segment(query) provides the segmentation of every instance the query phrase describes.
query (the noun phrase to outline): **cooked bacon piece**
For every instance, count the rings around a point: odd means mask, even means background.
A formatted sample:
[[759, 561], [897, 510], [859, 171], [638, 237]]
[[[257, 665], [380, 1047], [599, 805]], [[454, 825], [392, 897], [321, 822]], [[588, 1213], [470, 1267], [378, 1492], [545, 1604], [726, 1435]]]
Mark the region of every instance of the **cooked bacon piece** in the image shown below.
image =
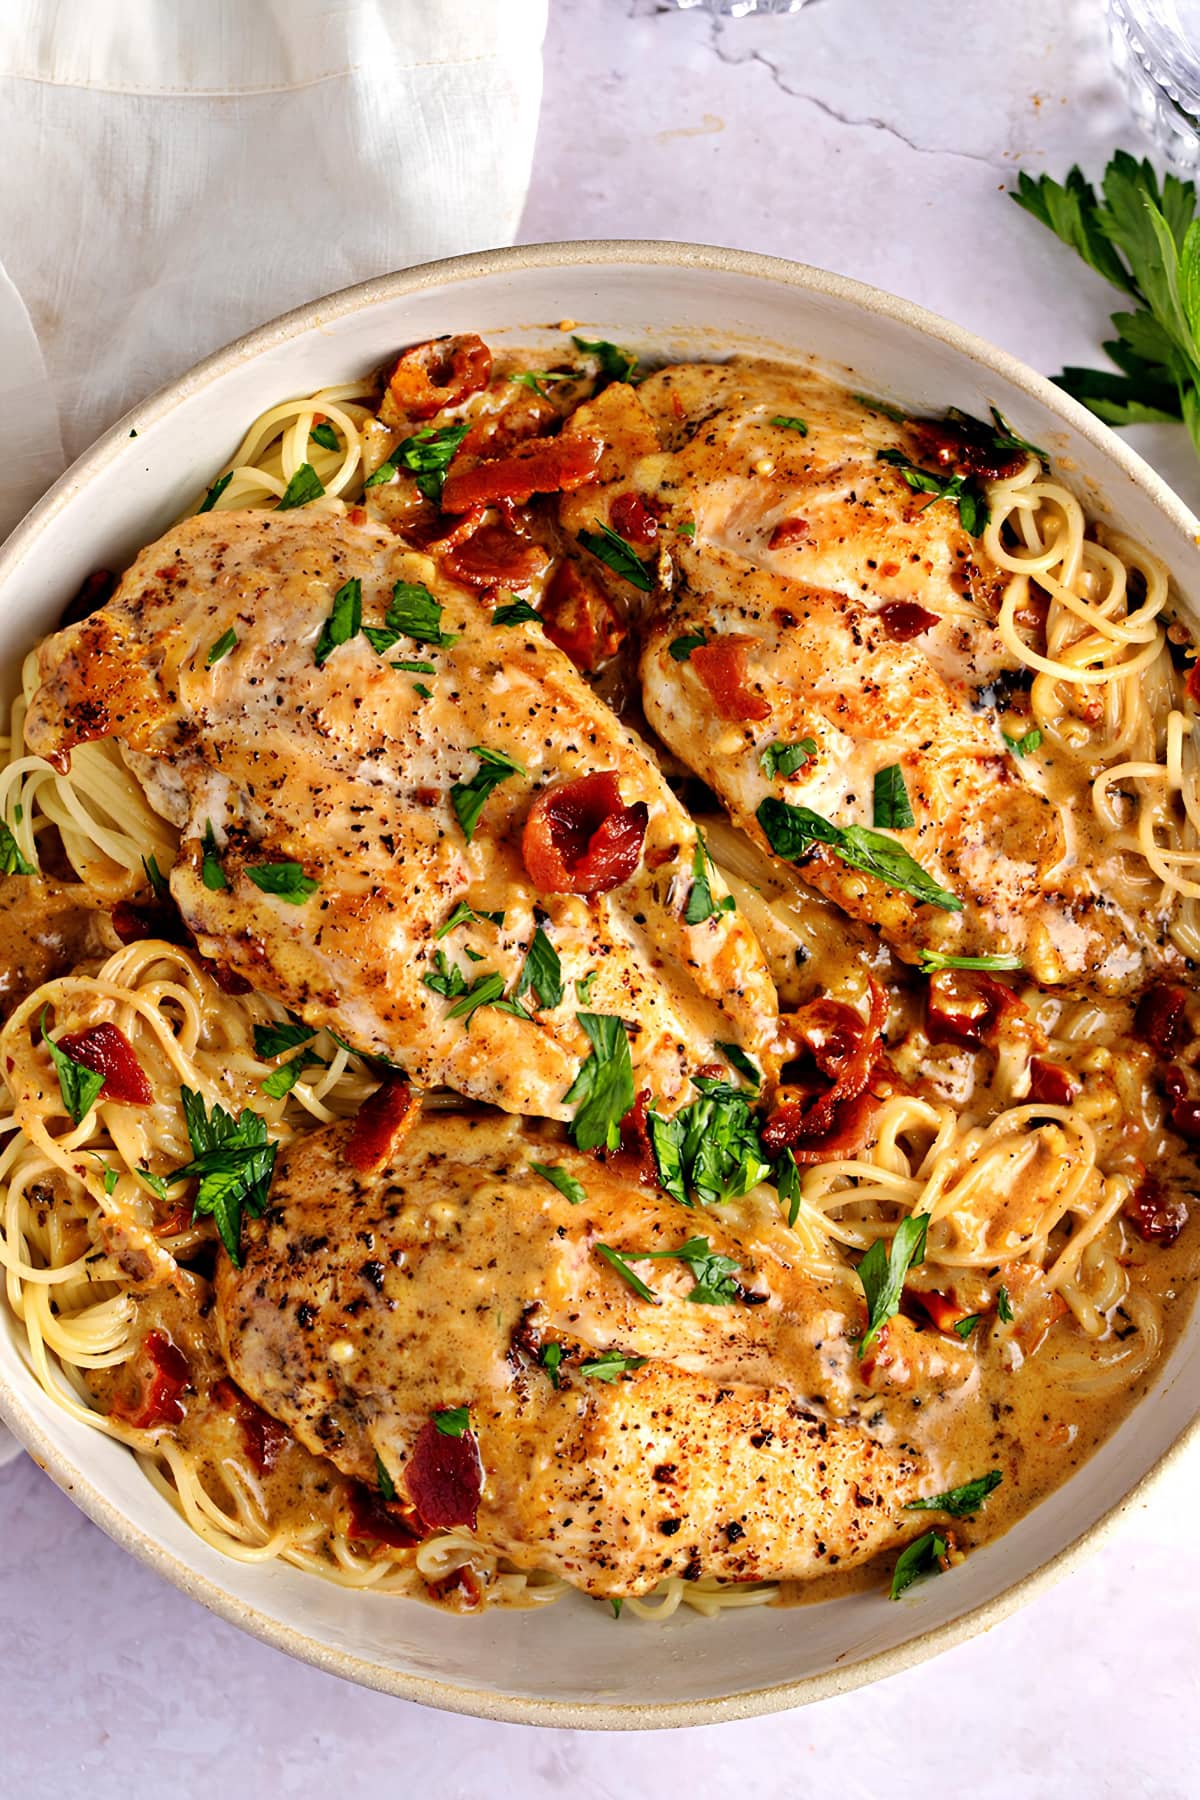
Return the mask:
[[770, 716], [771, 709], [767, 700], [749, 687], [745, 663], [746, 651], [755, 644], [752, 638], [725, 634], [714, 642], [698, 646], [691, 651], [689, 660], [709, 694], [719, 718], [735, 721], [761, 720]]
[[1184, 1200], [1167, 1196], [1158, 1177], [1148, 1170], [1125, 1205], [1124, 1214], [1143, 1241], [1166, 1248], [1176, 1241], [1189, 1218], [1189, 1210]]
[[393, 1548], [404, 1549], [417, 1545], [428, 1535], [414, 1509], [398, 1503], [385, 1501], [378, 1493], [360, 1482], [351, 1482], [347, 1495], [347, 1506], [349, 1517], [346, 1535], [351, 1541], [371, 1540]]
[[769, 549], [774, 550], [804, 540], [810, 536], [811, 529], [807, 520], [801, 517], [794, 517], [781, 520], [774, 526], [768, 544]]
[[[647, 1114], [652, 1095], [650, 1089], [642, 1089], [637, 1095], [633, 1105], [620, 1121], [620, 1147], [617, 1154], [626, 1167], [645, 1185], [653, 1187], [658, 1186], [658, 1171], [648, 1127]], [[718, 1064], [714, 1070], [718, 1076], [723, 1072]]]
[[444, 511], [459, 513], [478, 505], [490, 505], [504, 500], [524, 504], [536, 493], [568, 492], [594, 479], [604, 449], [599, 440], [580, 434], [563, 435], [553, 438], [539, 438], [520, 443], [507, 454], [461, 471], [452, 466], [442, 491], [441, 502]]
[[1187, 991], [1183, 986], [1162, 983], [1149, 988], [1139, 997], [1134, 1016], [1134, 1034], [1163, 1058], [1174, 1058], [1191, 1037], [1186, 1015]]
[[116, 1396], [109, 1414], [137, 1429], [149, 1429], [158, 1425], [175, 1424], [182, 1420], [184, 1411], [180, 1396], [190, 1380], [190, 1368], [185, 1356], [165, 1331], [154, 1327], [145, 1335], [138, 1354], [136, 1367], [141, 1389], [132, 1396]]
[[879, 617], [887, 635], [895, 641], [902, 642], [908, 641], [929, 630], [939, 622], [939, 616], [913, 601], [898, 601], [886, 604], [879, 610]]
[[616, 774], [608, 770], [546, 788], [535, 800], [523, 829], [522, 852], [527, 872], [539, 892], [587, 894], [607, 893], [630, 878], [639, 864], [649, 811], [644, 803], [623, 804]]
[[547, 567], [549, 559], [545, 551], [535, 543], [518, 537], [503, 524], [487, 524], [480, 527], [462, 543], [443, 554], [442, 565], [447, 574], [466, 585], [476, 587], [501, 586], [512, 589], [527, 588]]
[[916, 460], [921, 464], [931, 463], [939, 469], [987, 480], [1003, 479], [1017, 474], [1026, 463], [1026, 452], [1019, 449], [1007, 450], [1000, 448], [990, 427], [972, 420], [916, 421], [913, 426], [916, 441]]
[[1036, 1056], [1031, 1059], [1029, 1098], [1035, 1102], [1063, 1106], [1069, 1105], [1081, 1092], [1081, 1084], [1066, 1067], [1060, 1064]]
[[292, 1439], [286, 1428], [264, 1411], [228, 1378], [222, 1378], [212, 1387], [213, 1398], [227, 1411], [235, 1416], [240, 1427], [247, 1459], [260, 1479], [271, 1472], [284, 1448]]
[[433, 1419], [418, 1432], [405, 1473], [405, 1480], [410, 1498], [425, 1524], [433, 1529], [450, 1529], [459, 1525], [474, 1529], [483, 1485], [483, 1469], [475, 1434], [467, 1428], [457, 1437], [441, 1432]]
[[401, 354], [388, 381], [387, 399], [395, 412], [415, 420], [428, 419], [445, 407], [454, 406], [486, 387], [491, 375], [492, 357], [489, 347], [475, 334], [463, 334], [416, 345]]
[[1014, 1011], [1023, 1014], [1025, 1009], [1012, 991], [986, 973], [945, 970], [937, 972], [930, 980], [925, 1009], [925, 1030], [931, 1044], [951, 1043], [971, 1047], [991, 1042], [997, 1029], [1008, 1014]]
[[[769, 1120], [762, 1133], [763, 1146], [774, 1154], [787, 1147], [800, 1167], [854, 1156], [868, 1144], [882, 1102], [873, 1094], [864, 1092], [835, 1106], [827, 1129], [820, 1136], [798, 1135], [804, 1117], [797, 1120], [788, 1116], [792, 1112], [803, 1112], [803, 1108], [782, 1108]], [[787, 1134], [794, 1130], [798, 1134], [792, 1142], [787, 1141]]]
[[952, 1295], [946, 1295], [937, 1290], [912, 1290], [912, 1297], [927, 1315], [937, 1330], [948, 1336], [959, 1337], [954, 1329], [955, 1325], [970, 1316], [968, 1310], [955, 1300]]
[[195, 945], [173, 902], [151, 900], [144, 902], [119, 901], [113, 907], [109, 917], [113, 928], [122, 943], [127, 944], [153, 939], [180, 945]]
[[570, 561], [562, 561], [549, 582], [540, 610], [546, 636], [584, 673], [591, 673], [616, 652], [626, 634], [608, 597]]
[[646, 548], [654, 544], [658, 535], [658, 518], [641, 494], [631, 491], [618, 496], [610, 507], [610, 527], [631, 544]]
[[1177, 1065], [1170, 1065], [1164, 1073], [1163, 1088], [1169, 1102], [1166, 1116], [1168, 1125], [1191, 1143], [1200, 1141], [1200, 1098], [1192, 1095], [1182, 1069]]
[[515, 445], [532, 437], [543, 436], [561, 417], [559, 409], [547, 398], [521, 388], [518, 397], [497, 412], [483, 414], [473, 422], [457, 453], [460, 467], [464, 469], [477, 461], [493, 459], [507, 452]]
[[78, 1032], [66, 1034], [57, 1040], [58, 1047], [76, 1063], [104, 1077], [101, 1098], [121, 1104], [143, 1106], [152, 1103], [153, 1091], [132, 1047], [121, 1030], [110, 1022], [102, 1022]]
[[384, 1166], [394, 1158], [416, 1121], [420, 1107], [419, 1097], [414, 1095], [407, 1081], [400, 1077], [389, 1077], [364, 1103], [358, 1113], [345, 1147], [345, 1157], [349, 1165], [360, 1173], [370, 1173]]
[[[817, 1002], [793, 1017], [791, 1029], [796, 1036], [796, 1020], [801, 1020], [800, 1035], [824, 1074], [837, 1072], [832, 1086], [817, 1099], [786, 1102], [773, 1113], [762, 1130], [762, 1142], [772, 1155], [790, 1147], [798, 1162], [822, 1160], [829, 1154], [845, 1154], [845, 1141], [856, 1136], [860, 1147], [878, 1104], [866, 1091], [877, 1059], [888, 1002], [884, 988], [871, 977], [869, 1015], [865, 1022], [856, 1017], [857, 1035], [851, 1043], [853, 1026], [827, 1009], [815, 1015], [811, 1009]], [[802, 1158], [796, 1148], [798, 1140], [823, 1139], [820, 1157], [809, 1154]], [[847, 1104], [862, 1099], [871, 1102], [851, 1112]]]

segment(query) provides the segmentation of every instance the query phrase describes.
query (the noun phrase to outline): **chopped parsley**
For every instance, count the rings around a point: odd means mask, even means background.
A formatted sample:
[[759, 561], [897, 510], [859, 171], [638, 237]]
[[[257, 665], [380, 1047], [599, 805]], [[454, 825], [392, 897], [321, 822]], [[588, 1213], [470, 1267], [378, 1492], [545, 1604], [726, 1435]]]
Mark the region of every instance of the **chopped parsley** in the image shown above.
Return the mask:
[[443, 608], [424, 584], [396, 581], [382, 628], [363, 627], [364, 634], [378, 654], [386, 654], [402, 635], [431, 647], [448, 647], [457, 641], [457, 634], [445, 634], [441, 628]]
[[318, 667], [323, 667], [334, 649], [349, 642], [358, 635], [362, 624], [361, 579], [352, 576], [335, 594], [330, 614], [323, 624], [314, 651], [314, 659]]
[[336, 451], [339, 447], [339, 440], [336, 432], [331, 423], [323, 421], [312, 426], [309, 434], [312, 440], [322, 447], [331, 451]]
[[380, 1455], [376, 1452], [375, 1456], [377, 1483], [378, 1490], [384, 1502], [395, 1502], [397, 1498], [397, 1491], [393, 1480]]
[[900, 830], [911, 828], [915, 823], [901, 765], [895, 763], [875, 771], [873, 787], [873, 825], [877, 828]]
[[763, 1151], [747, 1092], [721, 1081], [698, 1075], [693, 1081], [701, 1096], [667, 1118], [650, 1109], [646, 1117], [661, 1188], [682, 1205], [691, 1206], [693, 1196], [707, 1206], [742, 1197], [771, 1175], [771, 1165]]
[[994, 424], [993, 441], [996, 448], [1000, 450], [1010, 449], [1024, 451], [1036, 457], [1043, 463], [1049, 463], [1050, 457], [1046, 451], [1020, 436], [1015, 432], [995, 405], [991, 405], [990, 410]]
[[164, 1204], [169, 1203], [170, 1199], [169, 1187], [170, 1179], [158, 1175], [152, 1172], [144, 1165], [139, 1165], [134, 1172], [150, 1191]]
[[444, 951], [439, 951], [435, 954], [436, 972], [427, 971], [421, 978], [423, 984], [442, 997], [451, 998], [465, 992], [467, 985], [464, 975], [457, 965], [450, 964]]
[[397, 476], [397, 464], [390, 456], [376, 468], [364, 481], [364, 489], [368, 489], [391, 482]]
[[935, 1531], [930, 1531], [910, 1543], [901, 1554], [894, 1569], [890, 1590], [890, 1598], [895, 1601], [920, 1577], [942, 1572], [948, 1556], [948, 1544], [946, 1539]]
[[202, 881], [205, 888], [211, 891], [228, 890], [230, 884], [221, 865], [212, 822], [207, 820], [202, 843]]
[[789, 777], [799, 771], [817, 752], [816, 742], [810, 738], [804, 738], [795, 744], [773, 743], [765, 747], [759, 757], [760, 766], [769, 780], [778, 776]]
[[1021, 958], [1014, 955], [1002, 954], [971, 956], [961, 956], [924, 950], [921, 954], [920, 971], [927, 974], [946, 969], [1017, 971], [1023, 967]]
[[289, 481], [283, 495], [278, 501], [276, 510], [291, 510], [302, 506], [324, 495], [325, 488], [310, 463], [304, 462], [297, 469]]
[[859, 393], [855, 393], [851, 397], [868, 410], [886, 417], [899, 424], [907, 423], [908, 416], [901, 408], [880, 399]]
[[786, 415], [773, 415], [769, 421], [771, 425], [793, 431], [805, 438], [808, 434], [808, 426], [806, 421], [799, 417]]
[[877, 878], [893, 889], [911, 894], [918, 901], [952, 913], [963, 911], [963, 902], [950, 892], [938, 886], [902, 846], [882, 834], [857, 825], [839, 829], [814, 811], [768, 797], [761, 802], [755, 815], [773, 851], [789, 862], [799, 861], [817, 843], [828, 846], [850, 867]]
[[79, 1125], [91, 1110], [105, 1085], [105, 1076], [76, 1061], [51, 1040], [46, 1029], [46, 1018], [48, 1007], [44, 1006], [40, 1018], [40, 1035], [47, 1048], [58, 1077], [61, 1096], [65, 1107], [74, 1124]]
[[433, 1422], [437, 1430], [444, 1435], [456, 1438], [462, 1437], [470, 1427], [469, 1410], [467, 1406], [451, 1408], [434, 1411]]
[[613, 1618], [620, 1619], [623, 1603], [622, 1597], [612, 1597], [609, 1602], [612, 1610]]
[[662, 1303], [651, 1287], [631, 1268], [627, 1257], [613, 1247], [605, 1244], [597, 1243], [595, 1247], [597, 1252], [633, 1290], [643, 1300], [655, 1306]]
[[103, 1185], [106, 1196], [112, 1196], [119, 1182], [120, 1173], [117, 1169], [109, 1167], [103, 1170]]
[[232, 480], [233, 471], [230, 470], [218, 478], [208, 490], [198, 509], [198, 514], [204, 514], [212, 511]]
[[683, 662], [688, 660], [694, 650], [704, 645], [707, 641], [703, 634], [695, 633], [681, 635], [672, 640], [668, 647], [670, 657], [677, 662]]
[[327, 1066], [322, 1059], [306, 1047], [269, 1074], [259, 1085], [263, 1094], [272, 1099], [282, 1098], [293, 1089], [304, 1071], [309, 1068], [323, 1068]]
[[467, 843], [471, 843], [485, 803], [494, 788], [515, 774], [528, 780], [527, 771], [517, 761], [504, 753], [479, 746], [472, 746], [471, 753], [480, 759], [480, 767], [470, 780], [455, 782], [450, 789], [451, 802]]
[[273, 1059], [303, 1044], [310, 1042], [316, 1035], [315, 1029], [303, 1023], [273, 1022], [265, 1025], [256, 1023], [253, 1033], [255, 1054], [264, 1060]]
[[630, 1356], [611, 1350], [596, 1358], [582, 1362], [578, 1366], [580, 1375], [614, 1383], [619, 1375], [644, 1367], [649, 1358]]
[[244, 872], [249, 880], [264, 893], [272, 894], [293, 905], [303, 904], [318, 888], [320, 882], [305, 875], [301, 863], [289, 860], [244, 866]]
[[1039, 749], [1043, 741], [1043, 735], [1040, 729], [1035, 727], [1017, 739], [1002, 731], [1001, 735], [1012, 754], [1018, 758], [1023, 758]]
[[564, 1098], [566, 1104], [576, 1104], [572, 1133], [575, 1144], [581, 1151], [602, 1147], [615, 1151], [620, 1141], [620, 1123], [635, 1101], [632, 1065], [627, 1029], [620, 1018], [589, 1012], [577, 1013], [577, 1022], [593, 1047]]
[[590, 341], [573, 335], [572, 342], [579, 351], [586, 355], [594, 356], [598, 360], [602, 376], [611, 381], [631, 382], [638, 365], [637, 355], [605, 340]]
[[576, 1205], [586, 1200], [586, 1191], [581, 1182], [560, 1166], [545, 1164], [531, 1160], [528, 1167], [556, 1188], [571, 1204]]
[[984, 1314], [978, 1314], [968, 1315], [954, 1323], [953, 1330], [964, 1342], [982, 1321]]
[[560, 372], [540, 370], [528, 370], [510, 374], [508, 378], [510, 383], [520, 385], [543, 398], [547, 397], [542, 382], [551, 384], [580, 379], [579, 371]]
[[997, 1300], [997, 1316], [1001, 1323], [1010, 1323], [1015, 1319], [1007, 1288], [1001, 1285], [998, 1291]]
[[929, 506], [945, 500], [957, 506], [961, 525], [971, 536], [978, 537], [986, 527], [990, 514], [984, 490], [974, 478], [956, 474], [947, 477], [918, 467], [898, 447], [877, 451], [877, 460], [895, 467], [908, 486], [915, 491], [930, 495]]
[[30, 876], [36, 873], [34, 866], [24, 857], [14, 834], [7, 822], [0, 820], [0, 871], [5, 875], [15, 875]]
[[577, 998], [586, 1005], [590, 1000], [592, 987], [597, 977], [598, 971], [593, 969], [584, 976], [577, 979], [574, 984]]
[[[455, 1004], [451, 1006], [446, 1014], [447, 1018], [464, 1018], [468, 1020], [482, 1007], [495, 1005], [504, 999], [504, 976], [498, 972], [486, 972], [477, 977], [465, 990]], [[518, 1008], [519, 1016], [528, 1017], [524, 1010]]]
[[742, 1048], [735, 1043], [716, 1040], [716, 1048], [720, 1050], [732, 1067], [746, 1079], [756, 1091], [762, 1086], [762, 1073]]
[[[389, 666], [395, 671], [408, 673], [432, 675], [436, 673], [435, 665], [427, 661], [409, 660], [391, 661]], [[427, 698], [429, 690], [425, 690]]]
[[801, 1188], [799, 1172], [793, 1152], [787, 1148], [773, 1170], [773, 1179], [781, 1205], [787, 1204], [787, 1224], [793, 1229], [798, 1219], [801, 1201]]
[[424, 498], [439, 504], [449, 465], [468, 431], [470, 423], [464, 422], [440, 428], [427, 427], [406, 438], [392, 454], [393, 468], [398, 464], [414, 474], [417, 488]]
[[489, 921], [498, 926], [503, 926], [505, 915], [503, 911], [477, 912], [464, 902], [460, 902], [450, 916], [435, 934], [435, 941], [440, 940], [462, 924]]
[[675, 528], [676, 535], [690, 541], [695, 539], [697, 526], [694, 520], [688, 520], [678, 524]]
[[206, 668], [212, 668], [237, 646], [238, 640], [235, 630], [231, 627], [224, 632], [211, 646], [206, 656], [205, 663]]
[[718, 913], [726, 913], [736, 910], [736, 901], [732, 895], [727, 895], [717, 902], [712, 895], [708, 872], [713, 866], [702, 833], [698, 830], [692, 865], [693, 880], [684, 914], [685, 922], [691, 926], [701, 923]]
[[167, 1178], [169, 1183], [196, 1178], [199, 1183], [193, 1205], [193, 1217], [213, 1216], [223, 1245], [235, 1267], [241, 1267], [240, 1240], [243, 1213], [258, 1217], [265, 1211], [278, 1146], [269, 1141], [265, 1119], [251, 1110], [243, 1110], [236, 1119], [217, 1103], [208, 1115], [202, 1095], [183, 1086], [181, 1099], [194, 1159]]
[[535, 930], [515, 991], [515, 997], [519, 999], [528, 992], [533, 992], [539, 1007], [554, 1008], [562, 1002], [564, 990], [560, 958], [543, 929], [539, 925]]
[[524, 599], [518, 599], [496, 608], [492, 615], [492, 623], [499, 626], [511, 627], [527, 623], [541, 623], [540, 614]]
[[562, 1346], [554, 1341], [543, 1346], [540, 1360], [548, 1375], [552, 1385], [556, 1390], [560, 1388], [559, 1370], [563, 1356]]
[[169, 885], [158, 866], [156, 858], [152, 853], [148, 858], [142, 858], [142, 865], [149, 886], [155, 899], [160, 902], [167, 902], [170, 898]]
[[883, 1327], [898, 1311], [905, 1278], [910, 1268], [923, 1260], [929, 1219], [927, 1214], [909, 1214], [899, 1223], [889, 1249], [882, 1237], [875, 1240], [857, 1266], [857, 1273], [868, 1303], [868, 1328], [859, 1345], [859, 1359], [863, 1358]]
[[423, 700], [429, 700], [432, 696], [432, 690], [423, 682], [418, 681], [413, 684], [413, 691]]
[[640, 1260], [672, 1260], [686, 1263], [695, 1283], [685, 1299], [696, 1304], [727, 1304], [739, 1299], [741, 1289], [736, 1277], [740, 1272], [738, 1263], [713, 1249], [707, 1237], [695, 1237], [676, 1248], [652, 1251], [636, 1250], [622, 1252], [609, 1245], [597, 1244], [596, 1249], [635, 1291], [642, 1298], [654, 1304], [661, 1304], [660, 1298], [629, 1266], [630, 1262]]
[[596, 520], [596, 531], [579, 531], [578, 540], [582, 547], [640, 591], [650, 592], [654, 584], [649, 568], [636, 554], [631, 545], [608, 525]]

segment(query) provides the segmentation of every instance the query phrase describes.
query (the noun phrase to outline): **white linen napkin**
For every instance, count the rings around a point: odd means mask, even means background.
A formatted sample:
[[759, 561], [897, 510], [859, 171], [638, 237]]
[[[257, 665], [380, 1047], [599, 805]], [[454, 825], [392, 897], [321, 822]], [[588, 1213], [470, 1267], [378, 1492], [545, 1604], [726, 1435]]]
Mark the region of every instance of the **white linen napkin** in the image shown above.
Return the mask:
[[[547, 0], [205, 0], [0, 0], [0, 113], [7, 127], [0, 176], [0, 399], [10, 451], [0, 462], [0, 540], [69, 461], [132, 403], [245, 330], [321, 293], [432, 258], [512, 241], [528, 184], [540, 99]], [[19, 1449], [0, 1427], [0, 1465]]]

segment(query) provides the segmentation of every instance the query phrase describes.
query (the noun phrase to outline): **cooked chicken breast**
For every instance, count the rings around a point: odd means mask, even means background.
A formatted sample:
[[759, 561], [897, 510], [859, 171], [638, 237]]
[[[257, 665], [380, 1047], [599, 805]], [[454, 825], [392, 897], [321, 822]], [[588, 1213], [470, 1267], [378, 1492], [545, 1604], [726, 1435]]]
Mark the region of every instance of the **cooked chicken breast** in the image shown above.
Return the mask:
[[[1166, 920], [1160, 887], [1149, 882], [1141, 915], [1113, 903], [1106, 840], [1092, 818], [1085, 774], [1041, 752], [1015, 757], [1008, 742], [1028, 730], [1028, 672], [1015, 664], [994, 625], [1006, 578], [962, 526], [955, 505], [913, 492], [878, 452], [901, 448], [919, 464], [923, 453], [912, 432], [813, 376], [739, 362], [667, 369], [613, 401], [610, 389], [574, 414], [568, 430], [610, 434], [600, 480], [561, 499], [560, 517], [577, 534], [620, 519], [634, 493], [658, 514], [658, 599], [644, 597], [610, 568], [603, 577], [629, 611], [650, 611], [641, 669], [646, 718], [665, 743], [715, 790], [739, 826], [765, 845], [758, 809], [766, 798], [809, 809], [834, 827], [873, 827], [875, 775], [898, 765], [915, 822], [894, 837], [962, 911], [940, 910], [813, 843], [802, 859], [805, 877], [852, 916], [873, 924], [910, 960], [924, 951], [1017, 957], [1039, 983], [1085, 980], [1110, 991], [1137, 986], [1155, 963]], [[763, 765], [764, 752], [805, 743], [812, 750], [790, 774]]]
[[[690, 907], [699, 851], [696, 831], [640, 743], [593, 694], [536, 623], [499, 624], [479, 597], [440, 580], [430, 558], [404, 549], [387, 529], [299, 513], [193, 517], [141, 554], [104, 610], [48, 640], [26, 729], [30, 748], [61, 762], [85, 739], [115, 735], [156, 809], [183, 834], [170, 888], [203, 950], [358, 1049], [402, 1063], [418, 1085], [444, 1084], [509, 1110], [562, 1119], [572, 1115], [565, 1097], [590, 1049], [576, 1012], [616, 1015], [627, 1024], [637, 1083], [668, 1099], [683, 1092], [691, 1071], [720, 1057], [719, 1040], [734, 1041], [771, 1069], [777, 1000], [761, 951], [711, 866], [704, 870], [712, 906]], [[631, 875], [606, 892], [539, 892], [522, 857], [522, 835], [535, 797], [601, 771], [615, 777], [624, 811], [644, 833]], [[409, 602], [408, 631], [382, 633], [393, 590]], [[507, 1001], [473, 1006], [471, 989]]]
[[[800, 1578], [852, 1563], [917, 1533], [922, 1515], [903, 1510], [937, 1473], [903, 1441], [912, 1401], [888, 1403], [862, 1386], [851, 1335], [861, 1331], [865, 1308], [800, 1273], [780, 1232], [744, 1240], [710, 1213], [687, 1212], [604, 1165], [509, 1119], [437, 1113], [422, 1120], [380, 1174], [356, 1175], [345, 1151], [353, 1126], [341, 1123], [304, 1137], [281, 1156], [266, 1217], [247, 1226], [242, 1270], [222, 1259], [217, 1281], [219, 1329], [232, 1374], [259, 1404], [345, 1473], [376, 1486], [379, 1462], [408, 1498], [415, 1440], [436, 1413], [466, 1407], [483, 1468], [476, 1535], [520, 1567], [549, 1569], [596, 1595], [638, 1594], [671, 1573], [736, 1579]], [[899, 1367], [909, 1346], [928, 1398], [972, 1378], [969, 1352], [893, 1321], [888, 1336]], [[690, 1265], [636, 1253], [670, 1251], [699, 1233], [737, 1266], [735, 1297], [716, 1304], [693, 1303]], [[641, 1297], [599, 1253], [599, 1244], [624, 1252], [658, 1304]], [[581, 1183], [586, 1195], [573, 1205], [531, 1163], [554, 1167]]]

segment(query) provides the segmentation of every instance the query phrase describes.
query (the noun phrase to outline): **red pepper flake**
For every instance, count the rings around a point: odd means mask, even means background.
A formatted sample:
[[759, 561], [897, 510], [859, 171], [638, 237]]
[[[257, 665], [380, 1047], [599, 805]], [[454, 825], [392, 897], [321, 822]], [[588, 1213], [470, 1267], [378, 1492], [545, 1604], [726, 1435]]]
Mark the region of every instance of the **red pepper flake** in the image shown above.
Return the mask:
[[398, 411], [414, 419], [428, 419], [444, 408], [456, 405], [487, 386], [492, 370], [492, 357], [489, 347], [475, 334], [463, 334], [416, 345], [402, 354], [395, 365], [388, 382], [388, 398]]
[[101, 1094], [104, 1099], [121, 1104], [143, 1106], [153, 1102], [153, 1091], [136, 1055], [124, 1034], [114, 1024], [103, 1022], [78, 1032], [65, 1034], [58, 1040], [58, 1047], [75, 1062], [105, 1079]]
[[727, 635], [692, 649], [688, 662], [709, 693], [719, 718], [734, 721], [762, 720], [770, 716], [771, 708], [766, 699], [751, 688], [745, 665], [746, 652], [757, 644], [755, 639], [743, 636]]
[[908, 641], [929, 630], [939, 623], [939, 615], [910, 600], [887, 603], [879, 611], [879, 616], [885, 632], [893, 640], [901, 642]]
[[165, 1331], [154, 1327], [145, 1335], [135, 1360], [140, 1389], [131, 1396], [118, 1395], [111, 1406], [110, 1415], [137, 1429], [149, 1429], [159, 1425], [180, 1423], [185, 1413], [180, 1395], [190, 1381], [190, 1368], [185, 1356]]
[[1182, 985], [1158, 984], [1147, 989], [1140, 997], [1135, 1010], [1133, 1027], [1134, 1035], [1164, 1058], [1174, 1058], [1191, 1037], [1186, 1015], [1187, 991]]
[[623, 804], [616, 773], [604, 771], [551, 786], [540, 794], [532, 806], [523, 832], [522, 849], [526, 870], [539, 893], [607, 893], [630, 878], [638, 866], [649, 816], [645, 803]]
[[424, 1523], [432, 1529], [449, 1529], [459, 1526], [475, 1528], [483, 1481], [483, 1469], [475, 1434], [469, 1428], [456, 1437], [439, 1431], [435, 1422], [430, 1419], [417, 1435], [404, 1475], [408, 1494]]
[[506, 501], [524, 504], [536, 493], [571, 491], [594, 479], [604, 448], [598, 439], [574, 433], [553, 438], [539, 438], [519, 443], [508, 454], [461, 470], [452, 465], [443, 488], [440, 504], [446, 512], [459, 513], [476, 506]]
[[1189, 1218], [1189, 1210], [1183, 1199], [1166, 1197], [1158, 1176], [1148, 1170], [1125, 1205], [1124, 1213], [1139, 1236], [1146, 1242], [1168, 1247], [1176, 1241]]
[[363, 1104], [356, 1116], [343, 1150], [346, 1162], [359, 1173], [372, 1173], [392, 1161], [415, 1124], [420, 1111], [420, 1101], [404, 1078], [390, 1077]]

